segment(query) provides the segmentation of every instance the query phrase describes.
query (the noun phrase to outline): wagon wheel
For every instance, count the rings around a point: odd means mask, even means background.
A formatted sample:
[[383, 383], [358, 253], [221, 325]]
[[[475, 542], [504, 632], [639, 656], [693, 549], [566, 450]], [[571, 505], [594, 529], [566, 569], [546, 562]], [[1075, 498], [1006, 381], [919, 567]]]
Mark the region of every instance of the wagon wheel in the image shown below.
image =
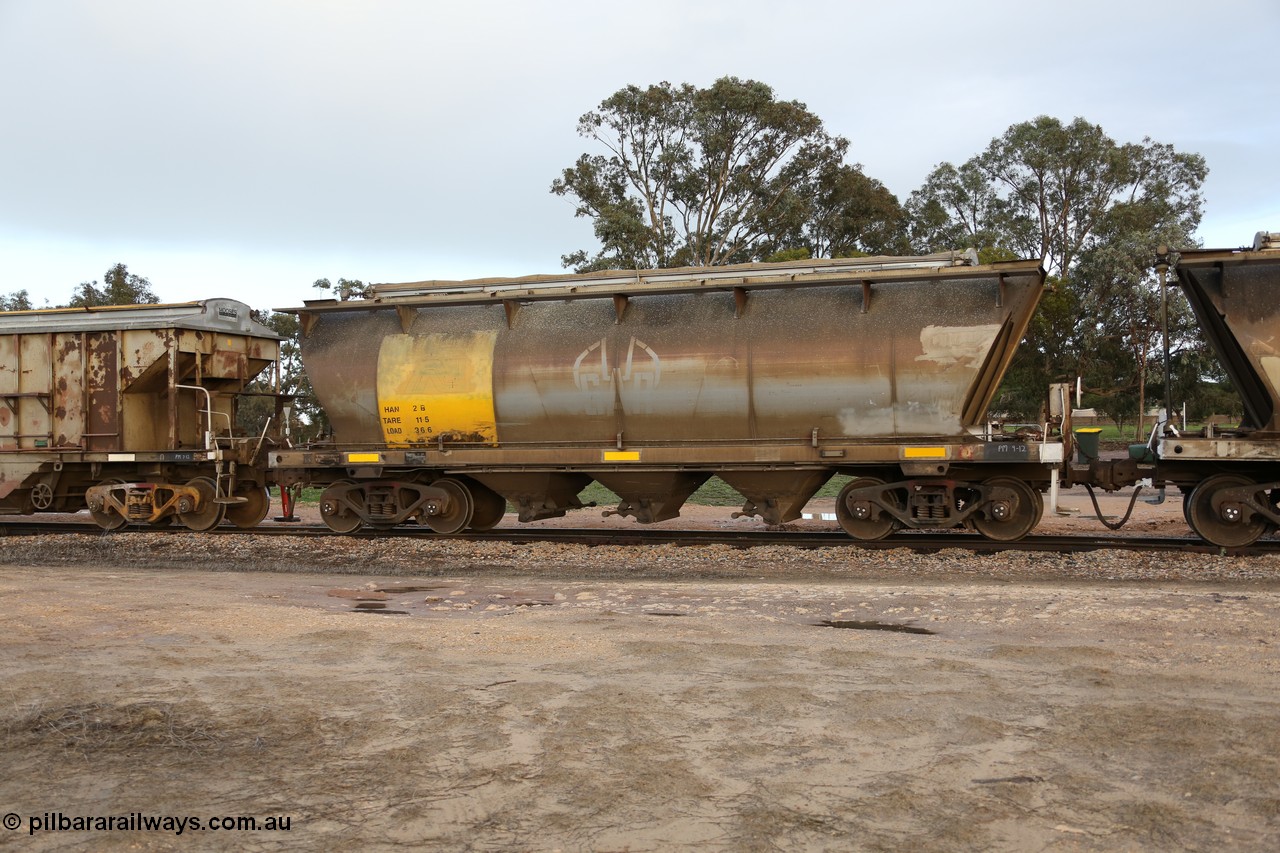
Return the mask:
[[874, 541], [884, 538], [898, 526], [895, 518], [879, 509], [872, 502], [851, 497], [849, 492], [868, 487], [884, 485], [883, 481], [875, 478], [859, 478], [851, 481], [843, 488], [836, 502], [836, 513], [838, 522], [844, 531], [854, 538], [865, 541]]
[[472, 523], [475, 507], [472, 497], [467, 487], [457, 480], [445, 478], [437, 480], [429, 485], [447, 491], [450, 499], [448, 511], [434, 515], [423, 515], [424, 522], [435, 532], [443, 534], [453, 534], [462, 531]]
[[270, 507], [270, 491], [265, 487], [254, 485], [251, 489], [239, 491], [236, 496], [248, 498], [246, 502], [227, 506], [225, 518], [237, 527], [244, 529], [256, 527], [268, 514]]
[[1042, 518], [1044, 510], [1044, 495], [1038, 488], [1032, 487], [1030, 490], [1035, 502], [1035, 510], [1037, 525]]
[[215, 503], [217, 492], [214, 482], [208, 478], [194, 478], [185, 485], [196, 490], [199, 495], [199, 503], [197, 507], [185, 512], [179, 511], [178, 518], [188, 529], [199, 532], [214, 528], [222, 521], [225, 513], [226, 505]]
[[1205, 480], [1194, 489], [1186, 500], [1185, 514], [1193, 531], [1209, 542], [1224, 547], [1241, 547], [1253, 544], [1267, 529], [1267, 519], [1256, 515], [1246, 522], [1243, 509], [1238, 502], [1230, 500], [1223, 501], [1220, 493], [1224, 490], [1254, 484], [1249, 478], [1234, 474], [1219, 474]]
[[[95, 510], [90, 507], [90, 514], [96, 524], [102, 529], [107, 531], [119, 529], [127, 523], [127, 518], [119, 513], [113, 512], [105, 508], [101, 510]], [[124, 484], [124, 480], [116, 478], [102, 481], [98, 485], [103, 486]]]
[[1012, 493], [991, 502], [972, 518], [974, 528], [985, 537], [997, 541], [1015, 541], [1024, 537], [1039, 523], [1043, 510], [1043, 502], [1036, 490], [1020, 480], [1008, 477], [993, 477], [983, 484], [989, 488], [1007, 489]]
[[467, 529], [473, 532], [482, 532], [490, 530], [500, 522], [506, 510], [506, 499], [499, 494], [486, 487], [479, 485], [470, 485], [470, 492], [474, 506], [471, 522]]
[[321, 495], [319, 508], [322, 520], [333, 532], [341, 534], [349, 534], [358, 529], [362, 523], [360, 516], [349, 510], [344, 501], [339, 496], [346, 491], [345, 487], [354, 484], [349, 479], [333, 482]]

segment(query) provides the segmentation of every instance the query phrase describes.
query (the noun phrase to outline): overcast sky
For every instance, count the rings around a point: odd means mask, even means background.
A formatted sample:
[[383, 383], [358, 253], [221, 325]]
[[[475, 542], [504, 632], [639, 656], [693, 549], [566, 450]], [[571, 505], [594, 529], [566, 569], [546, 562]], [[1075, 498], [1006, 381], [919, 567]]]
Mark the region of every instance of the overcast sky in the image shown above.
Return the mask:
[[559, 272], [562, 254], [596, 247], [588, 221], [574, 218], [571, 201], [549, 194], [550, 182], [582, 153], [600, 151], [576, 133], [576, 119], [622, 86], [672, 82], [704, 86], [728, 74], [769, 84], [778, 98], [805, 102], [833, 134], [850, 139], [850, 157], [904, 201], [940, 161], [964, 162], [1013, 124], [1042, 115], [1088, 119], [1120, 143], [1151, 139], [1206, 156], [1210, 170], [1201, 239], [1209, 247], [1245, 245], [1259, 229], [1280, 230], [1280, 110], [1275, 109], [1280, 0], [1068, 0], [918, 0], [647, 0], [643, 3], [386, 0], [0, 0], [0, 295], [26, 288], [36, 304], [67, 302], [76, 285], [123, 261], [169, 302], [226, 295], [262, 308], [292, 306], [319, 295], [310, 284], [322, 277], [384, 282]]

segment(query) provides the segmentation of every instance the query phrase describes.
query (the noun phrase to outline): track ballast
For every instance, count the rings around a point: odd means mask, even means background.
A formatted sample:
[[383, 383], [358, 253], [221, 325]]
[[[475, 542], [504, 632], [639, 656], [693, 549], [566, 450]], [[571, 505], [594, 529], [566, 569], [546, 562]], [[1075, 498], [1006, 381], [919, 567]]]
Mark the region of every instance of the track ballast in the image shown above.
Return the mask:
[[[957, 549], [980, 553], [1011, 551], [1058, 553], [1080, 553], [1104, 549], [1152, 552], [1187, 552], [1233, 556], [1251, 556], [1280, 553], [1280, 540], [1263, 540], [1245, 548], [1223, 548], [1192, 537], [1148, 537], [1105, 535], [1031, 535], [1015, 542], [1002, 542], [960, 531], [929, 532], [903, 531], [876, 541], [858, 541], [839, 531], [756, 530], [752, 531], [696, 530], [692, 529], [504, 528], [481, 533], [442, 535], [423, 527], [402, 526], [386, 530], [362, 530], [341, 536], [354, 539], [429, 538], [479, 542], [536, 543], [554, 542], [592, 546], [719, 545], [742, 549], [785, 546], [803, 549], [832, 548], [858, 548], [866, 550], [908, 549], [921, 552]], [[65, 535], [125, 536], [141, 533], [201, 535], [177, 525], [165, 527], [129, 525], [114, 531], [104, 531], [88, 521], [41, 521], [24, 518], [0, 521], [0, 536]], [[211, 529], [205, 534], [331, 538], [340, 536], [323, 525], [266, 525], [247, 529], [224, 525]]]

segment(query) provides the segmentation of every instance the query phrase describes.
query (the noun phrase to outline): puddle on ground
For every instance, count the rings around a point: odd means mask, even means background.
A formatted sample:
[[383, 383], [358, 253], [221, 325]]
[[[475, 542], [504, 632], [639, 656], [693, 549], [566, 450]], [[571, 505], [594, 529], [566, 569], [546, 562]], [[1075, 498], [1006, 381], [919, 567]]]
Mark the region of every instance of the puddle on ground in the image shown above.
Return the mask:
[[999, 777], [972, 779], [973, 783], [983, 785], [1008, 784], [1021, 784], [1040, 783], [1044, 781], [1043, 777], [1031, 775], [1017, 775], [1019, 776]]
[[355, 601], [370, 601], [374, 602], [387, 600], [389, 597], [386, 593], [375, 590], [360, 590], [342, 589], [332, 589], [327, 592], [327, 596]]
[[387, 610], [385, 602], [370, 601], [356, 603], [353, 607], [352, 612], [373, 613], [388, 615], [408, 615], [408, 611], [400, 610]]
[[389, 594], [397, 594], [436, 591], [436, 590], [452, 588], [452, 585], [416, 586], [397, 586], [392, 585], [377, 588], [377, 592]]
[[823, 620], [814, 624], [819, 627], [859, 630], [872, 630], [905, 633], [923, 635], [935, 635], [936, 632], [923, 628], [900, 624], [886, 623], [873, 621]]

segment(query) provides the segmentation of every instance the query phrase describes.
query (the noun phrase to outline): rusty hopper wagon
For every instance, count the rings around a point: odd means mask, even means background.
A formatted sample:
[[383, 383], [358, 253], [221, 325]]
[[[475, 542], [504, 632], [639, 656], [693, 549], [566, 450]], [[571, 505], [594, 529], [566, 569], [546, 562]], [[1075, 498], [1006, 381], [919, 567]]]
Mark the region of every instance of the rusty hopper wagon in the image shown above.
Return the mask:
[[1184, 512], [1191, 528], [1204, 539], [1221, 546], [1245, 546], [1280, 525], [1280, 355], [1280, 234], [1261, 232], [1249, 250], [1204, 250], [1183, 252], [1176, 266], [1179, 281], [1204, 333], [1243, 401], [1244, 417], [1238, 429], [1215, 432], [1210, 426], [1200, 435], [1163, 434], [1154, 442], [1157, 459], [1155, 479], [1175, 484], [1185, 493]]
[[797, 518], [808, 499], [836, 472], [853, 476], [836, 503], [839, 522], [855, 538], [878, 539], [894, 529], [971, 526], [993, 539], [1016, 540], [1036, 526], [1043, 508], [1040, 491], [1056, 479], [1064, 445], [990, 434], [986, 410], [1040, 298], [1045, 276], [1037, 260], [980, 265], [972, 252], [907, 258], [874, 258], [378, 286], [369, 301], [312, 301], [299, 308], [303, 363], [333, 428], [333, 443], [271, 452], [269, 461], [282, 485], [305, 482], [325, 486], [320, 513], [333, 531], [386, 527], [415, 519], [442, 533], [492, 528], [510, 501], [523, 521], [553, 517], [582, 506], [578, 493], [594, 479], [621, 497], [614, 512], [647, 524], [676, 517], [686, 498], [714, 474], [744, 496], [743, 514], [775, 524]]
[[255, 526], [269, 508], [264, 466], [254, 466], [265, 436], [232, 437], [237, 397], [258, 374], [275, 375], [279, 336], [252, 319], [247, 305], [227, 299], [177, 304], [45, 310], [0, 313], [0, 513], [73, 512], [88, 507], [97, 524], [110, 530], [130, 522], [168, 524], [173, 516], [191, 529], [206, 530], [226, 517], [238, 525]]

